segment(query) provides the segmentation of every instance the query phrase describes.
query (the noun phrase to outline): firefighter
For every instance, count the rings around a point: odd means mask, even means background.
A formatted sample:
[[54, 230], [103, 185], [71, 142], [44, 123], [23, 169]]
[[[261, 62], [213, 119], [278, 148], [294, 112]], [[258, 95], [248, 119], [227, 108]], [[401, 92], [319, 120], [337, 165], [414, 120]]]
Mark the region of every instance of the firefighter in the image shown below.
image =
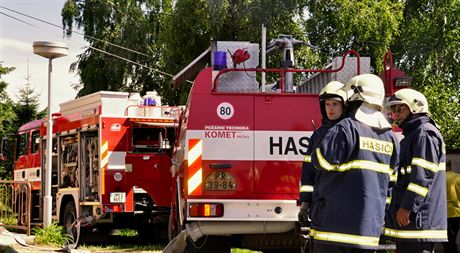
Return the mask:
[[446, 177], [447, 195], [448, 233], [448, 242], [444, 242], [444, 253], [457, 253], [459, 249], [456, 240], [457, 236], [460, 226], [460, 174], [452, 170], [452, 165], [450, 160], [448, 159], [446, 163]]
[[315, 130], [310, 138], [309, 145], [302, 167], [302, 171], [300, 191], [300, 197], [301, 207], [298, 216], [298, 220], [301, 225], [305, 227], [310, 226], [309, 217], [309, 208], [314, 204], [312, 196], [314, 192], [315, 179], [319, 177], [319, 172], [314, 169], [310, 162], [311, 156], [310, 158], [311, 153], [315, 146], [327, 131], [327, 130], [338, 122], [343, 118], [344, 114], [346, 98], [346, 94], [343, 90], [344, 84], [337, 81], [332, 81], [325, 86], [321, 91], [319, 96], [320, 108], [322, 115], [322, 126]]
[[388, 122], [382, 113], [384, 94], [383, 82], [378, 76], [370, 74], [357, 75], [350, 80], [344, 88], [348, 98], [347, 107], [347, 117], [342, 120], [328, 130], [311, 155], [311, 162], [321, 173], [319, 180], [315, 183], [315, 204], [311, 209], [314, 244], [314, 253], [357, 252], [373, 252], [378, 248], [379, 240], [384, 224], [384, 214], [389, 178], [397, 163], [399, 152], [399, 144]]
[[403, 131], [404, 138], [400, 141], [401, 149], [397, 180], [392, 193], [392, 200], [387, 212], [384, 234], [395, 240], [398, 253], [433, 252], [434, 242], [442, 242], [447, 240], [446, 182], [445, 167], [446, 156], [443, 139], [435, 122], [431, 119], [426, 98], [423, 94], [412, 89], [403, 89], [396, 92], [387, 102], [386, 107], [394, 113], [396, 122]]

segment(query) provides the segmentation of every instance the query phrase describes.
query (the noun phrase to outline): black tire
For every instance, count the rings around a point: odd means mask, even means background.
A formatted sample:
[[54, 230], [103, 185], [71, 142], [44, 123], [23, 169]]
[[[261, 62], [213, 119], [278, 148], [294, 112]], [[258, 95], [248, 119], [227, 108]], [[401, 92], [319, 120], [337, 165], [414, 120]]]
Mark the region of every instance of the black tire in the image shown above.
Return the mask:
[[67, 234], [71, 236], [75, 242], [78, 236], [77, 234], [77, 230], [73, 223], [74, 223], [77, 218], [75, 205], [73, 201], [71, 201], [66, 204], [63, 215], [62, 224], [63, 225], [65, 229]]

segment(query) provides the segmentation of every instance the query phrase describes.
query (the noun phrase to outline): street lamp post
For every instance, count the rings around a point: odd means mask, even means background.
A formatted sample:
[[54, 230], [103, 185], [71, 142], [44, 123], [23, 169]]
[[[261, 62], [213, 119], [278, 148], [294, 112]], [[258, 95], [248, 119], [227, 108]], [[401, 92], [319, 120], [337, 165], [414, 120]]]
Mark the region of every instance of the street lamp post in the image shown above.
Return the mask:
[[51, 92], [52, 91], [51, 86], [52, 59], [62, 57], [68, 55], [68, 46], [64, 43], [41, 41], [33, 42], [33, 53], [38, 55], [49, 59], [48, 70], [48, 108], [47, 112], [48, 116], [47, 124], [46, 159], [45, 182], [44, 186], [43, 211], [43, 223], [44, 227], [48, 227], [51, 223], [52, 211], [51, 180], [52, 174], [52, 135], [53, 123], [51, 109], [51, 103], [52, 99]]

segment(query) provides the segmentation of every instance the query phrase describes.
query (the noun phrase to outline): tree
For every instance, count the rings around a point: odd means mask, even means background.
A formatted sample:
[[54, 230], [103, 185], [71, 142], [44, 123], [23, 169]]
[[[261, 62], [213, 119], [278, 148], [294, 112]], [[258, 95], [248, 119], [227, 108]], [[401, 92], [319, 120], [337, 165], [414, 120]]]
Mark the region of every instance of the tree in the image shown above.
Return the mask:
[[399, 34], [399, 25], [402, 19], [403, 1], [389, 0], [376, 1], [372, 0], [333, 0], [329, 1], [313, 0], [307, 0], [306, 4], [308, 8], [309, 17], [305, 20], [305, 30], [312, 43], [328, 51], [333, 55], [338, 55], [350, 49], [356, 50], [362, 55], [370, 56], [373, 61], [371, 64], [377, 73], [381, 72], [383, 68], [382, 62], [384, 54], [387, 50], [395, 41], [396, 36]]
[[[164, 44], [163, 65], [167, 72], [177, 73], [191, 62], [211, 45], [211, 40], [222, 41], [242, 41], [259, 42], [261, 38], [261, 27], [263, 23], [268, 29], [267, 39], [276, 38], [278, 34], [289, 34], [301, 40], [307, 40], [302, 30], [300, 21], [303, 14], [304, 7], [300, 1], [293, 0], [279, 1], [269, 1], [257, 0], [253, 1], [241, 0], [215, 0], [211, 1], [201, 0], [177, 0], [171, 12], [165, 20], [161, 34], [161, 40]], [[300, 48], [297, 53], [298, 65], [303, 66], [312, 66], [314, 56], [309, 48]], [[175, 103], [185, 103], [190, 85], [184, 85], [175, 95], [180, 97]], [[279, 66], [280, 55], [268, 55], [268, 66]], [[170, 88], [170, 83], [164, 83], [163, 87]]]
[[397, 41], [392, 48], [397, 64], [413, 77], [413, 86], [426, 95], [434, 119], [440, 126], [447, 148], [460, 148], [460, 62], [460, 6], [460, 1], [456, 0], [437, 1], [429, 0], [410, 0], [406, 2], [404, 13], [404, 20], [401, 27], [401, 33]]
[[44, 110], [38, 113], [39, 100], [40, 94], [37, 94], [31, 86], [30, 82], [31, 78], [29, 74], [26, 77], [26, 82], [22, 88], [18, 92], [17, 97], [17, 101], [18, 102], [14, 103], [13, 109], [17, 117], [15, 121], [14, 120], [14, 124], [18, 129], [22, 125], [30, 121], [37, 119], [42, 118], [46, 116], [46, 112]]
[[[171, 90], [170, 77], [148, 68], [138, 66], [114, 57], [102, 54], [93, 48], [101, 49], [139, 63], [173, 74], [177, 73], [210, 46], [210, 40], [244, 40], [254, 42], [260, 41], [260, 30], [262, 23], [269, 27], [269, 38], [273, 38], [279, 33], [292, 34], [301, 39], [305, 39], [300, 24], [300, 18], [303, 14], [303, 7], [298, 0], [275, 1], [221, 0], [184, 0], [172, 1], [147, 0], [137, 1], [132, 0], [126, 1], [86, 1], [68, 0], [62, 11], [64, 25], [69, 36], [72, 32], [72, 26], [75, 22], [78, 28], [82, 28], [91, 47], [82, 54], [72, 68], [80, 74], [82, 85], [79, 96], [101, 90], [111, 90], [140, 91], [157, 90], [168, 104], [184, 103], [189, 86], [178, 90]], [[112, 43], [141, 52], [147, 52], [149, 57], [118, 48], [108, 43]], [[304, 48], [303, 59], [309, 55]], [[266, 8], [268, 3], [272, 8]]]
[[[0, 123], [0, 139], [4, 137], [9, 133], [14, 133], [14, 126], [13, 122], [16, 117], [13, 110], [13, 103], [7, 94], [6, 90], [8, 83], [2, 80], [1, 81], [2, 76], [7, 74], [14, 70], [14, 67], [4, 67], [1, 61], [0, 64]], [[11, 161], [0, 161], [0, 178], [3, 179], [11, 178]]]
[[[123, 91], [142, 91], [159, 89], [157, 84], [165, 78], [155, 71], [159, 60], [161, 49], [157, 40], [158, 34], [163, 17], [162, 13], [169, 10], [171, 1], [149, 0], [102, 0], [98, 1], [86, 0], [68, 0], [62, 10], [62, 14], [65, 31], [69, 37], [72, 33], [73, 24], [84, 30], [85, 38], [91, 46], [79, 56], [79, 61], [73, 64], [72, 69], [80, 75], [81, 85], [74, 88], [81, 88], [77, 96], [86, 95], [100, 90]], [[132, 61], [128, 62], [119, 58], [119, 57], [125, 58]], [[133, 61], [145, 66], [133, 65]], [[131, 50], [143, 53], [138, 55]], [[126, 50], [115, 45], [130, 49]]]

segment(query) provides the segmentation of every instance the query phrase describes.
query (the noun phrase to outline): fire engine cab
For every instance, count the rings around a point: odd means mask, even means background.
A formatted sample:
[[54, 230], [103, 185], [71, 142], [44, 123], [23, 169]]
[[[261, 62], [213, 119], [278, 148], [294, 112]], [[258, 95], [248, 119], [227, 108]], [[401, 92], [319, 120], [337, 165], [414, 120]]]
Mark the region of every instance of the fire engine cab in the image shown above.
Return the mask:
[[[85, 226], [100, 223], [123, 226], [134, 225], [143, 232], [150, 233], [147, 223], [163, 222], [166, 226], [171, 196], [171, 156], [181, 111], [180, 107], [161, 106], [160, 103], [144, 105], [137, 94], [138, 99], [134, 99], [129, 93], [102, 91], [60, 104], [60, 112], [53, 115], [52, 183], [53, 209], [53, 218], [67, 227], [69, 233], [75, 235], [76, 231], [72, 225], [79, 218]], [[28, 180], [32, 182], [32, 202], [31, 215], [32, 223], [41, 223], [43, 215], [41, 206], [44, 184], [46, 145], [46, 120], [36, 120], [21, 127], [16, 135], [16, 143], [13, 149], [14, 155], [14, 181]], [[27, 217], [20, 213], [18, 217]]]

